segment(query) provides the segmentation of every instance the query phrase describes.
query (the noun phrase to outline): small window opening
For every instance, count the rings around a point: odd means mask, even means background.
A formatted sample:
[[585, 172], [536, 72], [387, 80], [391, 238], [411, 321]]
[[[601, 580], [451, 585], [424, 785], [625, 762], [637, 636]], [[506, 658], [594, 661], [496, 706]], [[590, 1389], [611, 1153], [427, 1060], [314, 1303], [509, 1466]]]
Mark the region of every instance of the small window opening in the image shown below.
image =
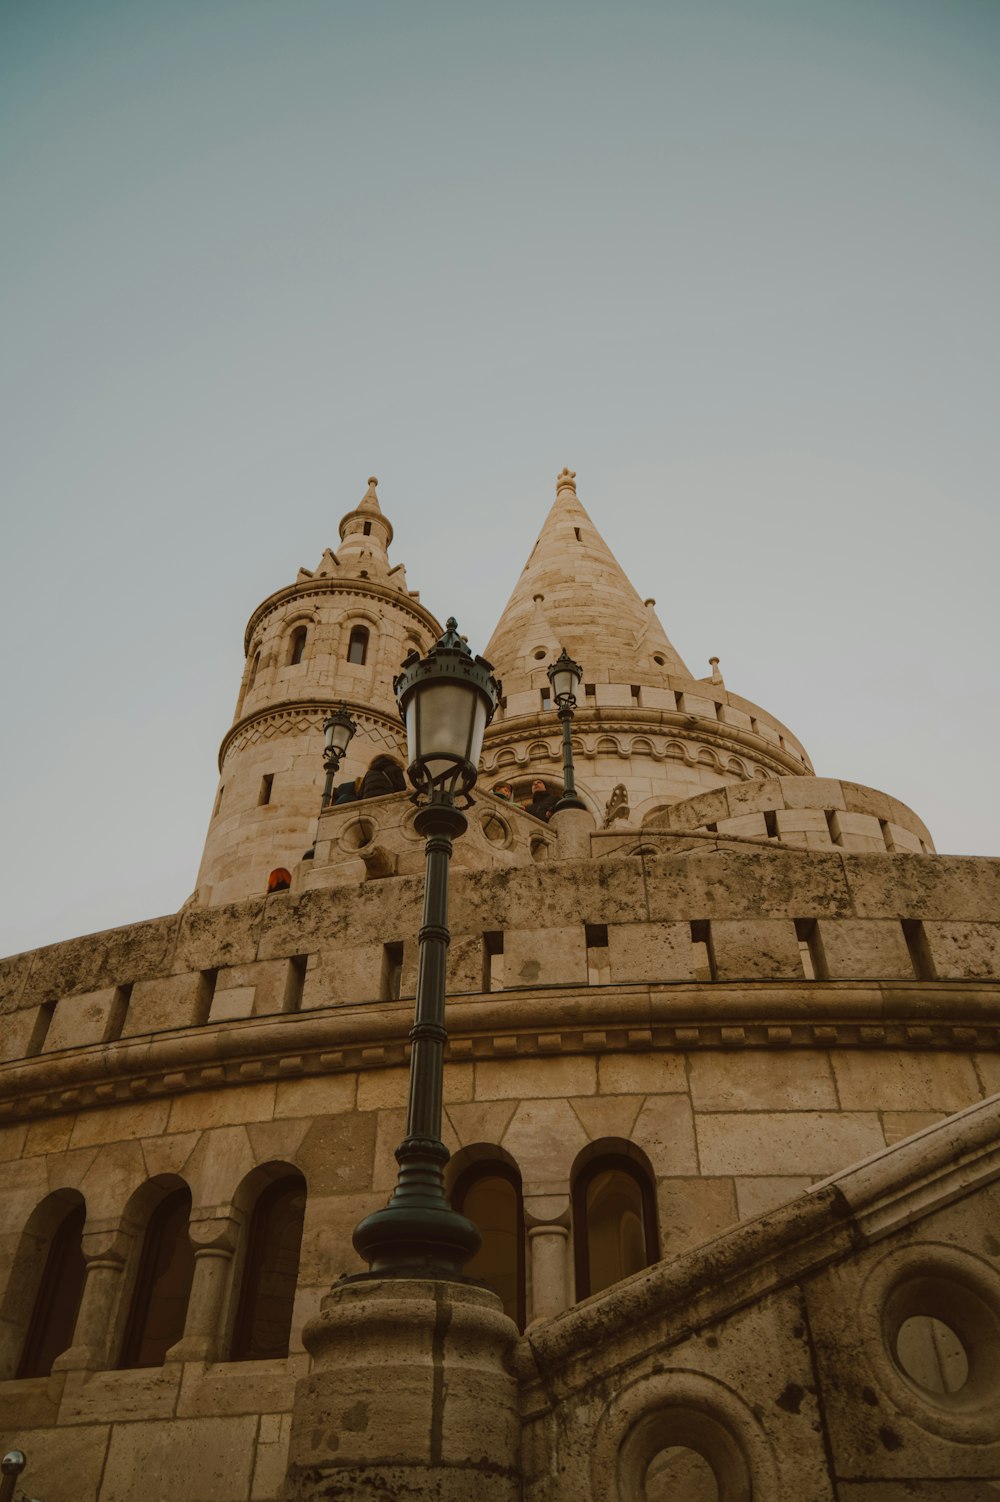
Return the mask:
[[714, 701], [714, 705], [716, 718], [720, 723], [725, 723], [725, 719], [724, 706], [719, 701]]
[[259, 666], [260, 660], [260, 652], [258, 649], [255, 653], [251, 661], [250, 669], [247, 686], [247, 693], [253, 689]]
[[219, 814], [222, 805], [224, 789], [224, 785], [220, 785], [218, 790], [213, 812], [213, 819]]
[[711, 928], [709, 920], [693, 920], [690, 925], [693, 959], [694, 980], [715, 981], [717, 977], [716, 964], [711, 939]]
[[371, 536], [372, 525], [371, 521], [366, 520], [363, 524], [363, 536]]
[[655, 664], [661, 667], [665, 665], [665, 659], [663, 655], [656, 653], [658, 654], [653, 654], [653, 660]]
[[547, 654], [545, 648], [539, 648], [534, 651], [533, 656], [535, 660], [540, 661], [544, 659]]
[[308, 963], [308, 955], [296, 955], [289, 959], [282, 1010], [287, 1013], [300, 1011], [302, 1002]]
[[578, 1179], [573, 1192], [573, 1219], [577, 1298], [581, 1299], [607, 1288], [656, 1261], [659, 1255], [654, 1193], [645, 1172], [631, 1160], [616, 1154], [594, 1161]]
[[585, 926], [585, 938], [587, 954], [588, 984], [595, 985], [607, 985], [611, 983], [611, 972], [607, 925], [589, 924]]
[[85, 1205], [81, 1204], [69, 1212], [51, 1238], [24, 1345], [15, 1376], [20, 1379], [48, 1376], [56, 1358], [71, 1345], [86, 1278], [86, 1265], [82, 1251], [82, 1235], [86, 1217]]
[[584, 691], [585, 701], [596, 702], [596, 688], [595, 684], [584, 684]]
[[350, 633], [347, 657], [347, 662], [359, 665], [365, 665], [369, 640], [369, 630], [362, 626], [355, 626]]
[[575, 538], [579, 543], [582, 539], [580, 527], [574, 527]]
[[828, 975], [817, 924], [813, 918], [806, 920], [796, 920], [795, 927], [803, 973], [806, 979], [827, 979]]
[[288, 1354], [299, 1265], [306, 1198], [306, 1184], [297, 1172], [270, 1184], [260, 1195], [251, 1216], [243, 1275], [232, 1344], [232, 1361], [285, 1358]]
[[206, 969], [201, 972], [195, 1006], [194, 1025], [202, 1025], [208, 1021], [215, 992], [218, 973], [216, 969]]
[[678, 712], [683, 712], [684, 708], [683, 696], [679, 691], [674, 691], [675, 710]]
[[499, 701], [498, 707], [502, 714], [506, 711], [507, 703], [506, 696], [502, 696]]
[[403, 958], [403, 942], [386, 943], [383, 948], [382, 1000], [399, 1000], [401, 993]]
[[752, 733], [756, 735], [759, 734], [758, 722], [755, 717], [751, 717], [750, 720], [751, 729]]
[[502, 931], [489, 931], [483, 933], [483, 992], [490, 992], [502, 990], [504, 986], [504, 967], [503, 960], [504, 936]]
[[124, 1370], [162, 1365], [167, 1352], [183, 1335], [194, 1268], [194, 1251], [189, 1235], [190, 1191], [181, 1188], [166, 1197], [151, 1217], [146, 1232], [119, 1366]]
[[825, 815], [831, 842], [837, 846], [842, 846], [842, 839], [836, 812], [835, 810], [826, 810]]
[[889, 821], [880, 818], [879, 823], [883, 839], [887, 852], [892, 853], [896, 853], [896, 846], [893, 838]]
[[26, 1056], [32, 1056], [38, 1054], [42, 1050], [54, 1016], [57, 1003], [54, 999], [46, 1002], [39, 1006], [26, 1051]]
[[770, 839], [777, 839], [779, 834], [775, 810], [764, 811], [764, 820], [767, 837]]
[[630, 692], [633, 703], [638, 707], [641, 703], [641, 686], [635, 685], [630, 686]]
[[718, 832], [717, 825], [716, 821], [711, 823], [708, 823], [704, 826], [706, 831], [714, 834]]
[[106, 1043], [118, 1040], [121, 1036], [126, 1018], [133, 987], [132, 982], [116, 986], [109, 1013], [102, 1041]]
[[541, 708], [543, 713], [551, 711], [551, 702], [550, 691], [548, 687], [540, 689]]
[[500, 1162], [483, 1162], [473, 1166], [460, 1177], [452, 1192], [452, 1203], [455, 1210], [473, 1220], [482, 1238], [479, 1250], [466, 1266], [465, 1275], [483, 1282], [496, 1293], [503, 1303], [505, 1313], [523, 1330], [525, 1321], [525, 1231], [520, 1178], [515, 1170]]
[[360, 578], [367, 579], [369, 576], [369, 572], [366, 570], [360, 570]]
[[271, 773], [263, 775], [260, 787], [258, 801], [258, 806], [265, 806], [270, 804], [271, 800], [274, 777], [275, 774]]
[[932, 980], [937, 978], [936, 971], [922, 921], [903, 919], [902, 924], [903, 935], [909, 952], [915, 978], [919, 980]]
[[299, 626], [293, 631], [290, 639], [288, 661], [288, 665], [297, 665], [302, 662], [307, 638], [307, 627]]

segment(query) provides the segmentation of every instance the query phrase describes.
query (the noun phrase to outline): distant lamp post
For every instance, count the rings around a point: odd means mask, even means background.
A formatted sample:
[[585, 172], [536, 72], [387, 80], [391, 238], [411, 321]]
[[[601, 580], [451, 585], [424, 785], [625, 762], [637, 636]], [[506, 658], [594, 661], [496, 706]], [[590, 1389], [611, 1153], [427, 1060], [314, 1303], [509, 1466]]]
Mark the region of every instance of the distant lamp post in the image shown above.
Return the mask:
[[454, 840], [468, 828], [458, 800], [468, 808], [485, 732], [502, 691], [489, 663], [472, 655], [451, 617], [445, 633], [424, 660], [412, 652], [393, 683], [400, 713], [405, 725], [410, 763], [408, 773], [419, 805], [413, 827], [427, 840], [423, 920], [419, 935], [419, 959], [414, 1024], [409, 1035], [412, 1044], [406, 1134], [395, 1154], [400, 1171], [389, 1205], [360, 1221], [352, 1241], [372, 1273], [396, 1277], [455, 1277], [478, 1248], [481, 1236], [473, 1223], [450, 1208], [444, 1190], [444, 1168], [450, 1155], [441, 1138], [447, 952], [450, 936], [448, 928], [448, 868]]
[[323, 728], [325, 741], [323, 757], [326, 778], [322, 800], [321, 809], [325, 809], [331, 805], [333, 798], [333, 783], [348, 746], [358, 727], [348, 711], [345, 703], [340, 703], [324, 721]]
[[0, 1462], [0, 1502], [10, 1502], [13, 1497], [17, 1479], [24, 1470], [27, 1462], [24, 1452], [13, 1448], [5, 1454]]
[[576, 695], [583, 673], [582, 667], [570, 658], [563, 647], [559, 658], [547, 668], [547, 673], [552, 689], [552, 695], [562, 725], [563, 739], [563, 768], [564, 790], [552, 813], [567, 809], [586, 809], [586, 805], [576, 793], [571, 730], [576, 703]]

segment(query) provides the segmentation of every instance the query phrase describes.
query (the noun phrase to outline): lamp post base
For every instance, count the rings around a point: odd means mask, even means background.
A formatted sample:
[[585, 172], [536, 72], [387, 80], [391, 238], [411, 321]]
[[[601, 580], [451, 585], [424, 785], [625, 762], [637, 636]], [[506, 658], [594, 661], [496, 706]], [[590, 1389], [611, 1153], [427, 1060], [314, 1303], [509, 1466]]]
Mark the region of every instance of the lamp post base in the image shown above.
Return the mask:
[[314, 1361], [311, 1372], [297, 1383], [284, 1502], [383, 1502], [389, 1497], [418, 1502], [514, 1502], [520, 1497], [518, 1386], [508, 1360], [518, 1332], [495, 1294], [479, 1286], [443, 1280], [373, 1279], [363, 1282], [339, 1282], [323, 1301], [320, 1313], [305, 1326], [303, 1340]]
[[388, 1205], [363, 1219], [354, 1230], [353, 1245], [361, 1257], [369, 1264], [370, 1273], [352, 1276], [363, 1279], [376, 1275], [412, 1278], [461, 1278], [463, 1267], [477, 1251], [482, 1237], [472, 1221], [450, 1208], [444, 1191], [443, 1170], [449, 1155], [442, 1142], [432, 1139], [406, 1138], [395, 1155], [400, 1166], [399, 1180]]

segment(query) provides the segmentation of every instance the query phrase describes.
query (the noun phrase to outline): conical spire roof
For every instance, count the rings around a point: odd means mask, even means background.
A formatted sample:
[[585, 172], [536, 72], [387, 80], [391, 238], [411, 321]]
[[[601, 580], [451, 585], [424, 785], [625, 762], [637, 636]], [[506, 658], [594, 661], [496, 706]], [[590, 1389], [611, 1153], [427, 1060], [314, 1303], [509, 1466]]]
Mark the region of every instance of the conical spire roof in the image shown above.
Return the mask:
[[692, 676], [663, 631], [651, 600], [642, 601], [576, 495], [575, 473], [565, 468], [558, 477], [556, 499], [484, 654], [505, 680], [539, 668], [545, 648], [545, 660], [553, 660], [563, 646], [583, 667], [588, 680], [628, 683], [652, 673], [661, 682], [664, 672], [688, 679]]

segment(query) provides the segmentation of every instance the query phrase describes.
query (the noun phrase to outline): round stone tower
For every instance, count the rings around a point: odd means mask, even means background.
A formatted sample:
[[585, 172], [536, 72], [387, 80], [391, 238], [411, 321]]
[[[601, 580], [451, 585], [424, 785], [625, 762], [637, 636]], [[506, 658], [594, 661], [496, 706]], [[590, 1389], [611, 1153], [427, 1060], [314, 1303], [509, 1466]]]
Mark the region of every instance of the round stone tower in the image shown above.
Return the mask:
[[336, 554], [327, 548], [316, 570], [300, 569], [295, 583], [272, 594], [253, 612], [245, 632], [246, 663], [232, 726], [223, 739], [219, 755], [220, 779], [198, 878], [196, 900], [214, 905], [264, 893], [271, 870], [295, 867], [313, 840], [324, 782], [322, 723], [330, 708], [344, 700], [359, 726], [337, 777], [342, 782], [363, 774], [375, 754], [389, 753], [405, 764], [402, 728], [392, 692], [392, 680], [402, 659], [414, 648], [424, 655], [443, 629], [407, 587], [404, 567], [388, 562], [393, 527], [380, 510], [374, 476], [362, 501], [340, 522], [340, 546]]
[[770, 714], [727, 690], [714, 658], [708, 676], [695, 679], [667, 637], [655, 611], [655, 600], [640, 598], [577, 497], [574, 473], [565, 468], [558, 477], [555, 501], [484, 655], [492, 662], [504, 685], [504, 702], [486, 734], [483, 761], [484, 780], [511, 779], [518, 799], [538, 776], [555, 788], [561, 785], [561, 730], [549, 698], [548, 666], [564, 647], [584, 668], [573, 729], [578, 790], [599, 820], [640, 822], [667, 807], [728, 783], [813, 774], [812, 764], [797, 738]]

